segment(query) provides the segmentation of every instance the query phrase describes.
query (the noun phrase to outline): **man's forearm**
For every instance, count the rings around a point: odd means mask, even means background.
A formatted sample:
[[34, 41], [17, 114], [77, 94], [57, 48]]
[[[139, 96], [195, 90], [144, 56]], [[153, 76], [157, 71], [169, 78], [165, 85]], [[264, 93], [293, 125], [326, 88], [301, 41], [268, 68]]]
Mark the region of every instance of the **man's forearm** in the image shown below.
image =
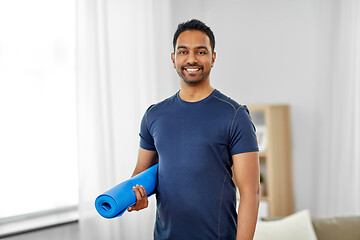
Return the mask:
[[240, 198], [240, 202], [239, 206], [238, 211], [237, 233], [236, 240], [252, 240], [255, 230], [257, 219], [259, 204], [259, 195], [255, 193], [256, 194], [250, 193], [252, 194], [246, 193], [248, 194], [242, 194]]

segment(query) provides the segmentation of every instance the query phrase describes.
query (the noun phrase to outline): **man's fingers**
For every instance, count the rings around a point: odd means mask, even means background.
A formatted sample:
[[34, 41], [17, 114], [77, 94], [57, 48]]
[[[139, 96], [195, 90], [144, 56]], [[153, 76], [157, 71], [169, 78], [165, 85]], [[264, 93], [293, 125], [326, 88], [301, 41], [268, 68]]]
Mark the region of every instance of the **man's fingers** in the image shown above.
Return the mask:
[[146, 191], [144, 187], [143, 186], [135, 185], [137, 186], [133, 186], [132, 188], [134, 192], [136, 197], [136, 201], [135, 205], [132, 206], [128, 208], [129, 213], [130, 212], [134, 210], [137, 211], [146, 208], [148, 205], [148, 201]]
[[134, 190], [137, 201], [136, 203], [139, 203], [137, 202], [141, 201], [142, 197], [139, 189], [139, 186], [137, 185], [133, 187], [133, 191]]
[[147, 196], [145, 188], [143, 186], [139, 186], [139, 190], [141, 194], [141, 196], [146, 198]]

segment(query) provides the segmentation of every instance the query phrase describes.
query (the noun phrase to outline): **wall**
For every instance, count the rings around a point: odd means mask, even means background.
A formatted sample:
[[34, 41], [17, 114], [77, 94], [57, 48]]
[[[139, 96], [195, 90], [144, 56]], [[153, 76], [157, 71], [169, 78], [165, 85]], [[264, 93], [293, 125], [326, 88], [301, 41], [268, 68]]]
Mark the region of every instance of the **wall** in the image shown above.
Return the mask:
[[178, 23], [194, 18], [202, 20], [211, 27], [215, 34], [217, 58], [211, 77], [212, 85], [216, 88], [243, 104], [257, 104], [288, 103], [291, 108], [293, 158], [293, 172], [295, 204], [296, 210], [308, 208], [316, 215], [316, 207], [312, 198], [312, 183], [317, 177], [312, 164], [317, 160], [314, 156], [316, 145], [313, 139], [313, 131], [317, 127], [315, 116], [318, 107], [315, 101], [319, 88], [323, 84], [317, 77], [319, 73], [316, 67], [318, 56], [316, 45], [318, 36], [315, 31], [316, 23], [316, 1], [276, 0], [263, 0], [253, 1], [249, 0], [237, 1], [197, 1], [186, 0], [174, 3], [172, 7], [173, 17], [173, 28], [175, 29]]

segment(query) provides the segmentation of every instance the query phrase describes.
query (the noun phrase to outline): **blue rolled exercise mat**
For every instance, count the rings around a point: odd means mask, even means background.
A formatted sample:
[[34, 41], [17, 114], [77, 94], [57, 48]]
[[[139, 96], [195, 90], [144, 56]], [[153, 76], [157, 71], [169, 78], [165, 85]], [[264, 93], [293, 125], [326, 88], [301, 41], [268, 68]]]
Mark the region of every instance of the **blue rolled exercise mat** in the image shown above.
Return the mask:
[[145, 188], [147, 195], [150, 196], [155, 193], [156, 183], [156, 176], [157, 172], [158, 164], [151, 167], [137, 175], [119, 184], [102, 194], [97, 197], [95, 201], [95, 206], [98, 213], [105, 218], [112, 218], [121, 216], [128, 208], [136, 203], [136, 197], [132, 187], [136, 185], [136, 184], [141, 185]]

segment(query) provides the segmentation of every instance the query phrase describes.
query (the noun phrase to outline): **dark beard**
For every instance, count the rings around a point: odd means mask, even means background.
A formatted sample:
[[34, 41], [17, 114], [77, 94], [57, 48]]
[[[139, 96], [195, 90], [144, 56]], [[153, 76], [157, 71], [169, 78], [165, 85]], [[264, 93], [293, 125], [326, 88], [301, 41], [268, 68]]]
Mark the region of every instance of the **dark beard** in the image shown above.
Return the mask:
[[196, 81], [189, 81], [183, 77], [179, 74], [182, 80], [186, 83], [192, 85], [196, 85], [202, 82], [204, 79], [200, 79]]
[[196, 85], [204, 81], [204, 78], [202, 78], [198, 80], [194, 81], [188, 81], [181, 73], [177, 71], [177, 73], [182, 80], [186, 83], [190, 85]]

